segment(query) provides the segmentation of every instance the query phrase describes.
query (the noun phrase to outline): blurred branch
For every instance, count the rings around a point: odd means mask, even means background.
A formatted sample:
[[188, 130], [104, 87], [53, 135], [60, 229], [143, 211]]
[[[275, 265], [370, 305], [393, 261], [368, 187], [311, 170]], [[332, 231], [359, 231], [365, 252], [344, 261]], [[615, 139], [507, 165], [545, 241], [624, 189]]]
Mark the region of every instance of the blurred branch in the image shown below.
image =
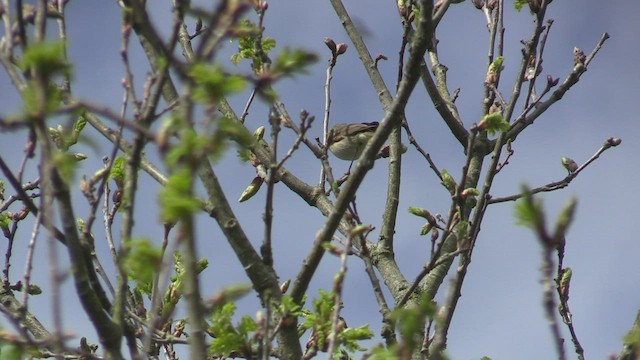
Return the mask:
[[[65, 236], [75, 286], [82, 305], [98, 334], [107, 354], [120, 358], [120, 347], [122, 330], [109, 316], [100, 298], [97, 294], [98, 289], [93, 287], [89, 273], [94, 271], [93, 267], [86, 265], [91, 263], [90, 255], [79, 238], [68, 185], [63, 179], [56, 164], [48, 133], [45, 127], [44, 117], [34, 121], [34, 128], [40, 144], [42, 167], [41, 172], [42, 178], [48, 180], [43, 185], [44, 191], [51, 191], [51, 195], [57, 204], [57, 211]], [[43, 223], [52, 223], [54, 219], [47, 219], [51, 214], [44, 214]]]
[[[0, 169], [9, 182], [17, 193], [19, 198], [23, 203], [29, 212], [37, 216], [39, 212], [39, 210], [33, 202], [30, 196], [26, 192], [13, 174], [11, 170], [4, 161], [1, 155], [0, 158]], [[66, 239], [64, 233], [59, 230], [58, 228], [51, 224], [49, 225], [43, 224], [49, 231], [53, 232], [54, 237], [61, 243], [66, 245]]]
[[17, 327], [19, 330], [24, 329], [28, 330], [37, 339], [46, 339], [51, 338], [51, 334], [39, 321], [34, 315], [24, 309], [22, 304], [16, 299], [12, 291], [7, 289], [2, 289], [0, 292], [0, 311], [2, 312], [19, 325]]
[[638, 360], [638, 356], [640, 356], [640, 345], [638, 342], [638, 334], [640, 334], [640, 311], [638, 311], [634, 322], [630, 330], [627, 335], [625, 340], [623, 349], [618, 356], [616, 360]]

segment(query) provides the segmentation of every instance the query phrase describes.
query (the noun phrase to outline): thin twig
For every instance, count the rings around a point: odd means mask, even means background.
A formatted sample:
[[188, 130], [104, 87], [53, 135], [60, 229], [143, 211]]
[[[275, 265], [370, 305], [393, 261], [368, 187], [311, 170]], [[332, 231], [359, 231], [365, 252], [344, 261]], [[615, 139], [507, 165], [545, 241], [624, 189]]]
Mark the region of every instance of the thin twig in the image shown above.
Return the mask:
[[564, 342], [556, 316], [556, 305], [553, 294], [553, 268], [552, 251], [551, 247], [543, 244], [545, 248], [543, 251], [543, 256], [541, 268], [542, 275], [543, 295], [543, 302], [546, 316], [551, 330], [559, 360], [564, 360], [566, 357], [564, 346]]
[[[535, 188], [528, 190], [531, 195], [542, 192], [548, 192], [561, 189], [567, 186], [588, 166], [598, 158], [599, 158], [602, 153], [612, 147], [619, 145], [621, 141], [619, 138], [608, 138], [605, 142], [596, 152], [595, 154], [573, 172], [569, 173], [566, 177], [561, 180], [549, 183], [540, 187]], [[524, 193], [520, 193], [504, 197], [492, 198], [488, 200], [488, 204], [492, 204], [509, 201], [514, 201], [528, 195]]]
[[28, 311], [29, 290], [31, 278], [31, 272], [33, 268], [33, 255], [35, 251], [35, 247], [37, 238], [39, 234], [39, 230], [41, 225], [41, 216], [39, 213], [36, 218], [33, 230], [28, 244], [28, 248], [27, 255], [25, 263], [25, 269], [23, 278], [24, 280], [24, 288], [22, 304], [24, 308], [25, 312]]

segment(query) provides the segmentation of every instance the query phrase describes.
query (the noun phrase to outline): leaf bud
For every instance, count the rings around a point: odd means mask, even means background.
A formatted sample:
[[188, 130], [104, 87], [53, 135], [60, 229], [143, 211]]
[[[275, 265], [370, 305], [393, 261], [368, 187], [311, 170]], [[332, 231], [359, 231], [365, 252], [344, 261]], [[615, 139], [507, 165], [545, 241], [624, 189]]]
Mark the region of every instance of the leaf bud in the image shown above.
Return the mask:
[[616, 138], [612, 137], [608, 139], [607, 140], [606, 144], [610, 147], [614, 147], [620, 145], [622, 141], [620, 138]]
[[551, 75], [547, 75], [547, 85], [549, 88], [557, 86], [557, 85], [559, 82], [559, 78], [555, 78], [555, 80]]
[[256, 176], [242, 193], [238, 201], [243, 202], [250, 199], [252, 197], [258, 192], [260, 188], [263, 183], [263, 179], [259, 176]]
[[325, 37], [324, 40], [325, 45], [331, 50], [332, 54], [335, 54], [337, 49], [334, 40], [328, 37]]
[[473, 5], [478, 9], [481, 10], [485, 4], [485, 1], [483, 0], [472, 0]]
[[265, 131], [265, 127], [264, 126], [260, 126], [254, 131], [253, 135], [256, 140], [259, 141], [263, 139]]
[[343, 43], [339, 43], [338, 45], [337, 43], [337, 51], [336, 51], [338, 55], [344, 54], [346, 51], [348, 47], [347, 44]]
[[291, 282], [291, 279], [289, 279], [285, 281], [280, 285], [280, 290], [281, 294], [285, 294], [287, 291]]
[[573, 173], [574, 172], [578, 169], [578, 165], [577, 164], [573, 159], [566, 157], [562, 157], [561, 160], [563, 166], [569, 173]]
[[574, 47], [573, 52], [574, 61], [574, 65], [583, 64], [585, 63], [586, 57], [584, 53], [580, 48], [576, 47]]

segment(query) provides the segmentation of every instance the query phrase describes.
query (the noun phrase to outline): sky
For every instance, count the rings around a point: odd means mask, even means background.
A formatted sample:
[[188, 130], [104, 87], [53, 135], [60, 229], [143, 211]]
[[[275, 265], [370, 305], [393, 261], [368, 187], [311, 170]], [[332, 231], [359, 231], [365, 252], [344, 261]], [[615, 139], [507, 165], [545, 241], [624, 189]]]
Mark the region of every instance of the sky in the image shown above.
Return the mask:
[[[573, 269], [570, 304], [576, 330], [588, 358], [602, 359], [621, 350], [621, 341], [640, 308], [639, 265], [640, 244], [635, 229], [640, 197], [633, 179], [639, 177], [640, 131], [637, 116], [640, 106], [639, 41], [640, 2], [584, 0], [576, 1], [556, 0], [550, 5], [547, 18], [555, 19], [545, 49], [543, 73], [564, 79], [572, 67], [574, 46], [589, 54], [605, 31], [611, 36], [576, 86], [523, 133], [513, 145], [515, 153], [495, 181], [491, 195], [498, 197], [518, 193], [522, 183], [534, 187], [562, 179], [566, 175], [559, 158], [569, 156], [580, 164], [590, 158], [608, 137], [622, 137], [622, 145], [605, 152], [565, 189], [541, 195], [551, 222], [570, 197], [578, 198], [577, 216], [568, 234], [565, 265]], [[452, 359], [543, 359], [556, 357], [550, 332], [544, 317], [540, 279], [541, 249], [532, 231], [515, 225], [512, 202], [489, 207], [449, 335], [448, 349]], [[333, 76], [331, 122], [379, 121], [385, 115], [363, 67], [328, 1], [270, 1], [265, 21], [266, 35], [277, 39], [276, 53], [286, 47], [307, 49], [318, 54], [321, 60], [304, 75], [278, 82], [276, 88], [293, 117], [303, 108], [318, 119], [311, 136], [320, 136], [320, 121], [323, 117], [325, 70], [329, 53], [322, 41], [326, 36], [350, 46], [339, 60]], [[119, 57], [120, 11], [115, 1], [77, 0], [68, 4], [69, 55], [74, 66], [73, 92], [79, 97], [117, 110], [121, 106], [123, 67]], [[438, 29], [439, 56], [448, 69], [449, 88], [462, 90], [456, 103], [467, 129], [481, 117], [481, 97], [487, 62], [487, 34], [483, 15], [468, 2], [452, 6]], [[396, 256], [408, 279], [414, 278], [428, 259], [429, 239], [419, 236], [421, 220], [406, 213], [410, 205], [447, 215], [449, 196], [416, 150], [410, 148], [403, 158], [403, 175], [398, 226], [396, 230]], [[324, 218], [283, 185], [275, 188], [274, 256], [280, 279], [294, 278]], [[372, 55], [385, 54], [389, 60], [378, 65], [389, 88], [394, 89], [401, 30], [394, 1], [345, 0], [345, 6], [361, 31]], [[429, 152], [437, 165], [459, 178], [464, 159], [463, 151], [439, 117], [424, 89], [417, 86], [405, 113], [419, 144]], [[264, 189], [248, 203], [234, 202], [255, 175], [252, 166], [240, 162], [231, 151], [213, 166], [247, 234], [258, 247], [263, 235]], [[248, 281], [211, 218], [198, 218], [199, 251], [211, 263], [202, 280], [205, 298], [225, 286]], [[369, 323], [377, 336], [380, 317], [361, 261], [350, 257], [345, 286], [345, 316], [350, 327]], [[508, 95], [518, 63], [520, 40], [528, 38], [534, 24], [526, 9], [517, 14], [509, 4], [505, 20], [506, 34], [505, 68], [500, 90]], [[362, 222], [379, 227], [383, 210], [387, 168], [380, 160], [364, 180], [357, 199]], [[156, 198], [159, 187], [149, 176], [142, 175], [135, 234], [160, 241]], [[301, 148], [284, 166], [304, 180], [315, 184], [319, 176], [319, 164], [308, 149]], [[111, 148], [97, 133], [89, 133], [79, 148], [91, 156], [81, 170], [90, 175], [101, 166], [101, 159]], [[80, 336], [91, 334], [72, 291], [64, 294], [64, 328]], [[25, 133], [0, 131], [0, 156], [14, 166], [19, 163]], [[18, 95], [3, 71], [0, 75], [0, 117], [14, 114], [21, 108]], [[311, 297], [320, 289], [329, 289], [339, 264], [337, 259], [326, 255], [310, 290]], [[139, 89], [149, 68], [136, 42], [132, 39], [132, 61]], [[158, 28], [170, 25], [169, 1], [154, 1], [151, 17]], [[259, 102], [251, 109], [246, 124], [251, 130], [267, 123], [268, 108]], [[50, 300], [46, 294], [32, 299], [32, 310], [49, 324]], [[16, 245], [12, 275], [18, 280], [23, 267], [25, 241]], [[241, 311], [252, 316], [259, 309], [255, 296], [251, 295], [239, 302]], [[239, 114], [248, 96], [246, 92], [230, 100]], [[99, 242], [96, 249], [110, 268], [107, 244]], [[331, 158], [335, 173], [345, 172], [350, 164]], [[226, 62], [236, 45], [228, 43], [218, 58]], [[293, 143], [294, 135], [284, 133], [282, 149]], [[43, 241], [36, 250], [40, 259], [46, 259], [46, 247]], [[567, 331], [563, 328], [567, 354], [573, 354]], [[75, 196], [79, 214], [87, 211], [82, 199]], [[39, 273], [34, 279], [46, 285], [48, 274]], [[157, 161], [157, 150], [148, 148], [148, 156]], [[26, 239], [30, 231], [26, 225], [20, 234]], [[0, 325], [10, 327], [4, 318]], [[437, 300], [446, 289], [446, 281]]]

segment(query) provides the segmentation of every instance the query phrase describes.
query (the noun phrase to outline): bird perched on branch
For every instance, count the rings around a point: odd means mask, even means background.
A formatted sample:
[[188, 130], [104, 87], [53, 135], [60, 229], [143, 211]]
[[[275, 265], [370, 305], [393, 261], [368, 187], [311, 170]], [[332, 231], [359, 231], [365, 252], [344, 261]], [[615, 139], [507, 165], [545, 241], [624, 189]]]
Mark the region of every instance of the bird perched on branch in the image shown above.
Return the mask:
[[370, 122], [366, 123], [353, 123], [347, 124], [345, 123], [337, 124], [330, 130], [329, 139], [329, 150], [339, 159], [351, 161], [356, 160], [362, 153], [367, 144], [371, 139], [379, 124], [378, 122]]
[[[366, 122], [362, 123], [352, 123], [348, 124], [344, 123], [337, 124], [330, 130], [329, 139], [329, 150], [337, 157], [342, 160], [353, 161], [359, 158], [378, 127], [379, 122]], [[377, 158], [388, 158], [390, 153], [389, 145], [385, 145], [380, 151]], [[404, 153], [407, 151], [407, 147], [401, 143], [401, 152]]]

